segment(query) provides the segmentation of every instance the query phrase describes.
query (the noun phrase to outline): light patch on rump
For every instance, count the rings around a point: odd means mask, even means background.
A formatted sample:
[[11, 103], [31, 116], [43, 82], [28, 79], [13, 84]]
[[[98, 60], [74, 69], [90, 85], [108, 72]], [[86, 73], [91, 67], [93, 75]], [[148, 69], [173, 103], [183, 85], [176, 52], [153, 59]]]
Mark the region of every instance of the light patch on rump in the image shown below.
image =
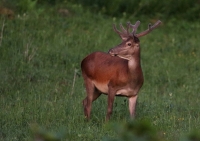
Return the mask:
[[93, 82], [94, 84], [97, 89], [101, 92], [105, 94], [108, 94], [108, 87], [107, 83], [101, 83], [94, 81]]

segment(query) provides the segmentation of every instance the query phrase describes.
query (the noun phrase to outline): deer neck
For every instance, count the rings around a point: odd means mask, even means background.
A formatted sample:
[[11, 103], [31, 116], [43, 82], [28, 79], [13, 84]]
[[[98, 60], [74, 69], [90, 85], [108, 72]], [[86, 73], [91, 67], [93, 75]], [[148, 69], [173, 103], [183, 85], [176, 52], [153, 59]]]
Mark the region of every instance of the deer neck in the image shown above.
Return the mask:
[[140, 57], [140, 52], [137, 52], [137, 53], [131, 56], [130, 60], [128, 60], [128, 65], [130, 72], [134, 73], [136, 71], [140, 71], [141, 70]]

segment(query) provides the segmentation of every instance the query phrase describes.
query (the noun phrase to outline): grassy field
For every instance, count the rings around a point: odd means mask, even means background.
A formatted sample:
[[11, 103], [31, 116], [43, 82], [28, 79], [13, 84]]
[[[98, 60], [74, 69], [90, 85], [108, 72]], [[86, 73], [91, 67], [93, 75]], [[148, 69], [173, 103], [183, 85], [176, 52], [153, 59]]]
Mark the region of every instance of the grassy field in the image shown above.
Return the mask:
[[[64, 131], [67, 135], [62, 139], [72, 141], [78, 140], [82, 141], [97, 140], [101, 140], [107, 137], [112, 137], [117, 138], [118, 134], [105, 121], [107, 101], [107, 96], [102, 95], [98, 100], [93, 103], [91, 121], [85, 123], [82, 106], [82, 101], [86, 95], [80, 69], [80, 61], [87, 55], [95, 51], [106, 51], [121, 42], [118, 36], [112, 29], [112, 24], [126, 23], [128, 21], [134, 22], [140, 19], [141, 23], [139, 28], [139, 32], [145, 30], [149, 22], [154, 22], [158, 19], [150, 19], [143, 17], [123, 17], [119, 18], [96, 15], [85, 11], [77, 4], [72, 6], [68, 15], [60, 15], [57, 9], [53, 9], [41, 12], [39, 15], [34, 13], [28, 14], [16, 15], [14, 19], [10, 20], [0, 16], [0, 28], [1, 32], [0, 45], [0, 140], [13, 141], [32, 140], [33, 138], [31, 129], [34, 124], [44, 128], [49, 131], [56, 132]], [[173, 19], [159, 19], [163, 22], [162, 26], [157, 29], [150, 34], [140, 39], [142, 51], [141, 54], [142, 65], [145, 81], [143, 86], [140, 92], [136, 112], [137, 116], [135, 120], [148, 120], [160, 133], [164, 140], [175, 141], [195, 130], [200, 128], [200, 109], [199, 105], [200, 101], [200, 49], [199, 34], [200, 28], [199, 21], [193, 22], [183, 21], [178, 20]], [[129, 120], [128, 106], [125, 98], [120, 97], [115, 99], [114, 110], [113, 114], [110, 123], [124, 123]]]

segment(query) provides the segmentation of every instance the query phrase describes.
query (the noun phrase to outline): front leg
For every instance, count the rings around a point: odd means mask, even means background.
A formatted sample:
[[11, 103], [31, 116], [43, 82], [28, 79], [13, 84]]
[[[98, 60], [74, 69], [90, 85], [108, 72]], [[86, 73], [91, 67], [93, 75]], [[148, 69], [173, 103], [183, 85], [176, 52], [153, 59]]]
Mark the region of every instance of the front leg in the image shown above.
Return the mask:
[[130, 97], [129, 98], [129, 111], [131, 118], [134, 118], [135, 116], [136, 103], [137, 99], [137, 95], [134, 96]]
[[108, 97], [108, 105], [107, 110], [106, 121], [108, 121], [109, 120], [113, 110], [113, 106], [115, 95], [115, 90], [114, 90], [111, 88], [109, 88]]

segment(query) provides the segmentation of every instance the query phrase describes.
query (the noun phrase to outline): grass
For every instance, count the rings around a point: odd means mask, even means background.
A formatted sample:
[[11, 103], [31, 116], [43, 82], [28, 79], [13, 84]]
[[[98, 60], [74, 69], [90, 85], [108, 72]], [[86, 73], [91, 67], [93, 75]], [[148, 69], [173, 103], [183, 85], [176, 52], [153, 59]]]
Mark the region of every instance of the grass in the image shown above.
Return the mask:
[[[16, 140], [30, 140], [33, 138], [31, 128], [32, 123], [44, 127], [47, 131], [58, 132], [65, 127], [66, 137], [62, 140], [101, 140], [106, 137], [117, 137], [117, 133], [105, 121], [107, 97], [103, 95], [93, 103], [91, 121], [85, 123], [81, 103], [86, 94], [84, 89], [82, 77], [79, 77], [80, 71], [80, 62], [86, 55], [94, 51], [106, 51], [112, 47], [120, 43], [120, 39], [113, 31], [112, 24], [126, 23], [128, 21], [134, 22], [139, 19], [134, 17], [128, 18], [121, 17], [121, 19], [97, 15], [84, 11], [79, 5], [75, 5], [70, 9], [71, 15], [67, 16], [61, 16], [53, 9], [39, 14], [29, 14], [17, 16], [11, 21], [1, 16], [0, 23], [1, 30], [4, 23], [2, 43], [0, 47], [0, 135], [0, 139], [7, 141]], [[200, 27], [198, 22], [178, 21], [173, 19], [161, 20], [164, 22], [162, 26], [154, 31], [150, 34], [140, 39], [142, 51], [141, 54], [142, 66], [144, 74], [145, 82], [139, 94], [137, 109], [137, 116], [136, 120], [147, 119], [158, 130], [165, 140], [178, 140], [187, 133], [200, 128], [199, 124], [200, 120], [200, 110], [199, 106], [200, 98], [200, 90], [199, 86], [200, 80], [200, 62], [199, 58], [200, 54], [199, 31]], [[124, 123], [129, 120], [128, 106], [125, 98], [116, 98], [111, 122], [120, 123]], [[156, 21], [153, 19], [147, 19], [143, 17], [139, 29], [141, 31], [146, 29], [148, 22]], [[76, 79], [74, 79], [74, 73], [78, 73]]]

